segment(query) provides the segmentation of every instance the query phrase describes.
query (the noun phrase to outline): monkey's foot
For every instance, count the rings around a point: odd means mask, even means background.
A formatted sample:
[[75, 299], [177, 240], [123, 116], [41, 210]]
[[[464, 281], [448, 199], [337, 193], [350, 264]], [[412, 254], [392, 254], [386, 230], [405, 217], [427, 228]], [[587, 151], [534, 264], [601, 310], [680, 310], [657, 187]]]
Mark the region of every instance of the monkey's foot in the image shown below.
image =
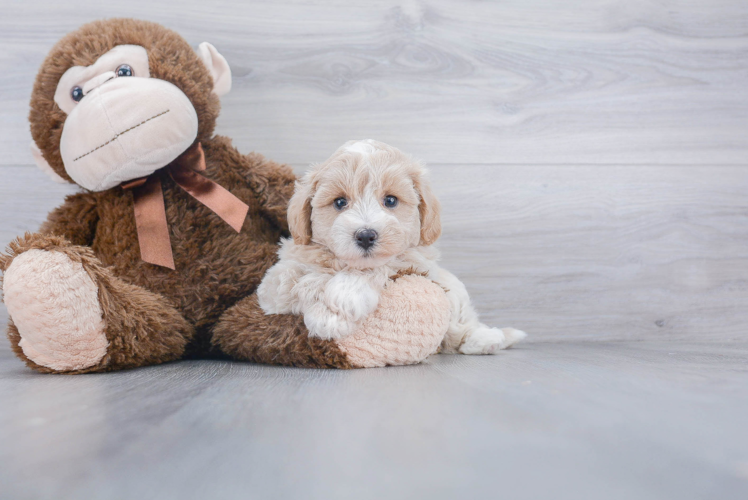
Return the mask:
[[450, 304], [444, 291], [440, 286], [424, 277], [416, 275], [405, 275], [388, 284], [380, 297], [378, 308], [366, 318], [358, 330], [338, 341], [338, 346], [347, 356], [353, 367], [380, 367], [390, 365], [406, 365], [420, 363], [430, 355], [436, 352], [449, 326], [450, 312]]
[[26, 357], [37, 364], [58, 371], [80, 370], [98, 364], [106, 353], [108, 345], [102, 311], [98, 296], [98, 287], [80, 262], [75, 262], [62, 252], [31, 249], [16, 256], [4, 274], [3, 285], [4, 300], [11, 318], [21, 337], [19, 345]]

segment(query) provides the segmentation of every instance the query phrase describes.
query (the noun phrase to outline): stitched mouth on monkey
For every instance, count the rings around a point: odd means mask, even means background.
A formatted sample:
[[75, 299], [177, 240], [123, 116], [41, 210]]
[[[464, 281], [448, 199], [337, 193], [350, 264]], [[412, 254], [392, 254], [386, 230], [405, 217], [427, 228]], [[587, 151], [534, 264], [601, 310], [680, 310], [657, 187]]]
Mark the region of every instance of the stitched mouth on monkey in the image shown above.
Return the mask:
[[78, 161], [88, 155], [110, 144], [120, 136], [137, 128], [156, 118], [157, 118], [171, 111], [168, 109], [148, 118], [137, 124], [123, 131], [118, 133], [106, 142], [98, 146], [86, 153], [74, 159], [73, 162]]

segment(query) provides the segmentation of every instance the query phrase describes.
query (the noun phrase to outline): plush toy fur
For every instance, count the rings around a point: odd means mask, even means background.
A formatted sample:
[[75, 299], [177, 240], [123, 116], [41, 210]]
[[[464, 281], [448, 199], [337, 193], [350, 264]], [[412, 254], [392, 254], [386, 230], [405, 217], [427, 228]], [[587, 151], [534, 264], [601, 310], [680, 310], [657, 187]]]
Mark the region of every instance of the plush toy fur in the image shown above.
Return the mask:
[[[145, 263], [140, 257], [131, 193], [118, 186], [101, 192], [83, 192], [66, 197], [64, 204], [52, 212], [38, 233], [18, 238], [0, 258], [0, 268], [4, 273], [4, 299], [10, 314], [8, 334], [14, 352], [32, 368], [41, 372], [78, 373], [115, 370], [172, 361], [186, 356], [217, 355], [256, 362], [307, 367], [346, 368], [418, 362], [435, 350], [448, 325], [440, 310], [447, 310], [446, 298], [429, 280], [412, 276], [391, 282], [384, 296], [393, 296], [388, 309], [376, 311], [362, 329], [368, 332], [341, 345], [333, 341], [309, 337], [301, 317], [263, 314], [254, 292], [266, 270], [276, 262], [277, 242], [288, 233], [286, 206], [293, 193], [295, 178], [290, 168], [265, 159], [258, 154], [241, 155], [226, 137], [212, 136], [220, 105], [209, 69], [180, 35], [154, 23], [124, 19], [91, 22], [62, 39], [52, 50], [40, 69], [32, 94], [30, 119], [32, 136], [44, 159], [58, 176], [71, 182], [60, 155], [60, 140], [66, 116], [53, 99], [59, 77], [72, 65], [87, 66], [117, 45], [140, 45], [148, 51], [151, 77], [171, 82], [184, 92], [195, 108], [199, 122], [197, 141], [202, 142], [207, 168], [203, 173], [249, 205], [249, 213], [239, 234], [216, 215], [181, 189], [162, 169], [154, 173], [161, 178], [176, 271]], [[399, 343], [393, 340], [392, 318], [397, 318]], [[389, 339], [374, 348], [378, 338]]]

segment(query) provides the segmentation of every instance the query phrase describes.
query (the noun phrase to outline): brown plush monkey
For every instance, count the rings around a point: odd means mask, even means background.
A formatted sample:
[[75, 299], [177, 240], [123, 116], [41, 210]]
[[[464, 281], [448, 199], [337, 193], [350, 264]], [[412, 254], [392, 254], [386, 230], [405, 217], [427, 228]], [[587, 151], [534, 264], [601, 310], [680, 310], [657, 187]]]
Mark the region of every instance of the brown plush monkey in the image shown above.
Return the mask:
[[308, 337], [302, 318], [282, 315], [265, 316], [253, 294], [265, 271], [275, 262], [278, 239], [287, 233], [286, 208], [296, 180], [290, 168], [267, 160], [257, 154], [241, 155], [227, 138], [213, 135], [221, 95], [231, 88], [231, 74], [225, 59], [210, 44], [201, 44], [197, 53], [176, 33], [154, 23], [125, 19], [90, 22], [58, 42], [41, 66], [32, 94], [30, 118], [36, 163], [53, 177], [85, 188], [51, 213], [39, 232], [15, 240], [0, 261], [3, 278], [3, 298], [10, 315], [8, 335], [15, 353], [31, 367], [42, 372], [80, 373], [115, 370], [164, 362], [187, 356], [223, 355], [236, 359], [293, 366], [343, 368], [416, 363], [435, 351], [447, 327], [449, 308], [442, 290], [424, 278], [410, 275], [392, 281], [382, 298], [380, 307], [356, 333], [339, 342]]

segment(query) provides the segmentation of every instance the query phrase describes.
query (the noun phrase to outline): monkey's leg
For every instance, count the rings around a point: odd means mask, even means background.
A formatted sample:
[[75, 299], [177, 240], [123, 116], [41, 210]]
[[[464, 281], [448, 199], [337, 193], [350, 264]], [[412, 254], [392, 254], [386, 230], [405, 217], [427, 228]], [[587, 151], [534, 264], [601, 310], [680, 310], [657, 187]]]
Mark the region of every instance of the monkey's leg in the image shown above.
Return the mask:
[[265, 315], [259, 305], [256, 293], [245, 298], [223, 313], [213, 330], [212, 343], [224, 353], [236, 359], [268, 364], [314, 368], [352, 368], [345, 355], [334, 341], [309, 336], [302, 316], [289, 315]]
[[0, 268], [3, 272], [3, 298], [9, 313], [8, 335], [14, 352], [32, 368], [40, 372], [77, 373], [108, 371], [160, 363], [180, 358], [185, 346], [194, 333], [192, 326], [164, 298], [141, 287], [129, 284], [113, 275], [109, 269], [103, 267], [90, 248], [73, 245], [61, 237], [36, 234], [29, 234], [11, 243], [9, 255], [0, 255]]
[[431, 281], [420, 276], [405, 275], [390, 282], [380, 297], [379, 307], [353, 333], [339, 340], [326, 340], [309, 336], [302, 317], [293, 315], [266, 315], [259, 306], [256, 294], [247, 297], [225, 312], [213, 330], [213, 344], [226, 354], [234, 358], [269, 364], [322, 368], [355, 368], [413, 364], [421, 361], [437, 350], [448, 328], [450, 315], [449, 304], [443, 289]]

